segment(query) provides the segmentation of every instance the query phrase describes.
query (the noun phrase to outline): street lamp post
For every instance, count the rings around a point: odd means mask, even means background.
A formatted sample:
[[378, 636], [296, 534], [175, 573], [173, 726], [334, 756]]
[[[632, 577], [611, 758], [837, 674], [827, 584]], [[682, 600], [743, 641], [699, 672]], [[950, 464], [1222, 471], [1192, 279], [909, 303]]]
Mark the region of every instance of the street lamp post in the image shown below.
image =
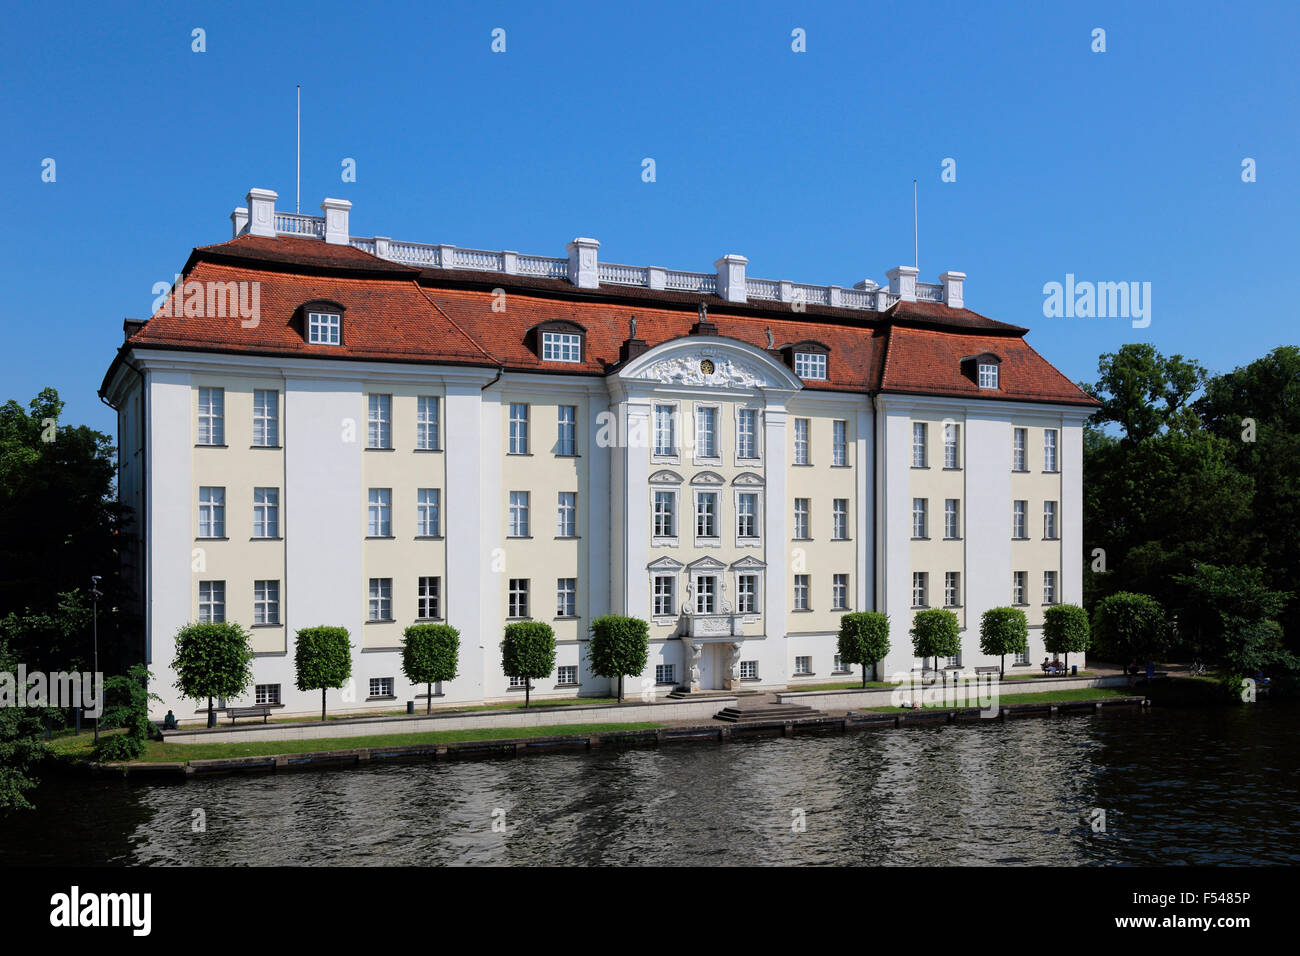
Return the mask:
[[[93, 613], [92, 622], [93, 646], [93, 660], [92, 681], [99, 672], [98, 661], [97, 620], [98, 613], [97, 608], [99, 598], [103, 596], [97, 587], [102, 577], [98, 575], [91, 575], [92, 584], [91, 591]], [[94, 743], [98, 742], [99, 720], [97, 716], [95, 723], [94, 732]]]

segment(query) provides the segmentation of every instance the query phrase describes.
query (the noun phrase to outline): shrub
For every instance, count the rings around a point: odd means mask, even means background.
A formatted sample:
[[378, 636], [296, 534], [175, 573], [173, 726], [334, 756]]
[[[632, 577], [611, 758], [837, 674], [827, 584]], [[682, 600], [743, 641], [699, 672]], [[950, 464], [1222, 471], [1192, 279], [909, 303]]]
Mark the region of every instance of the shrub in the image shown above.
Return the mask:
[[886, 657], [890, 649], [888, 616], [880, 612], [853, 612], [841, 616], [837, 647], [842, 663], [858, 664], [863, 667], [862, 677], [863, 687], [867, 684], [867, 670]]
[[459, 658], [459, 631], [447, 624], [417, 624], [405, 628], [402, 644], [402, 670], [408, 680], [415, 684], [426, 683], [426, 714], [431, 711], [432, 683], [448, 682], [456, 678]]
[[326, 720], [326, 689], [343, 687], [351, 676], [351, 647], [349, 631], [344, 627], [317, 626], [300, 629], [296, 636], [295, 664], [297, 689], [304, 691], [319, 689], [322, 695], [322, 721]]
[[1027, 653], [1028, 631], [1027, 619], [1022, 609], [1010, 607], [997, 607], [985, 611], [981, 617], [980, 634], [980, 645], [982, 653], [1000, 656], [1000, 672], [1005, 677], [1005, 655], [1011, 653]]
[[522, 678], [525, 682], [525, 707], [530, 706], [531, 680], [545, 678], [553, 671], [555, 664], [555, 641], [553, 629], [543, 622], [525, 621], [507, 624], [502, 644], [502, 664], [504, 673], [509, 677]]
[[587, 651], [593, 674], [607, 678], [618, 677], [618, 699], [622, 702], [624, 695], [624, 676], [641, 674], [647, 665], [649, 648], [648, 623], [640, 618], [607, 615], [595, 619], [591, 626], [591, 638]]
[[1082, 653], [1088, 650], [1090, 639], [1090, 629], [1087, 612], [1081, 607], [1071, 604], [1060, 604], [1048, 607], [1044, 614], [1043, 636], [1046, 651], [1053, 654], [1064, 654], [1064, 662], [1068, 671], [1068, 656], [1071, 652]]
[[1157, 600], [1148, 595], [1129, 592], [1121, 592], [1103, 599], [1094, 607], [1092, 629], [1093, 642], [1099, 653], [1109, 660], [1126, 662], [1131, 658], [1145, 661], [1155, 659], [1166, 645], [1168, 635], [1163, 608]]
[[243, 694], [253, 679], [251, 664], [253, 656], [248, 633], [235, 622], [195, 622], [180, 627], [175, 638], [176, 653], [171, 666], [177, 677], [175, 685], [185, 697], [193, 699], [208, 698], [208, 724], [214, 724], [213, 697], [235, 698]]
[[949, 610], [935, 608], [916, 612], [910, 633], [913, 640], [914, 656], [922, 658], [935, 657], [935, 671], [939, 668], [936, 660], [940, 657], [951, 657], [960, 654], [959, 622], [955, 613]]

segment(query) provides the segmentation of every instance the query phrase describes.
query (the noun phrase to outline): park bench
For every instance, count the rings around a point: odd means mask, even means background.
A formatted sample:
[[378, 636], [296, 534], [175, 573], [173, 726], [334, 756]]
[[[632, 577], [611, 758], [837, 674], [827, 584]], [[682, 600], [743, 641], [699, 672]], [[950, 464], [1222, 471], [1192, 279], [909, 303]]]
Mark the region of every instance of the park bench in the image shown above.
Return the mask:
[[977, 676], [988, 675], [1001, 675], [1001, 668], [995, 665], [993, 666], [979, 666], [974, 669]]
[[232, 707], [228, 708], [228, 715], [233, 723], [237, 717], [241, 717], [262, 716], [265, 724], [267, 722], [271, 711], [270, 705], [256, 705], [246, 707]]

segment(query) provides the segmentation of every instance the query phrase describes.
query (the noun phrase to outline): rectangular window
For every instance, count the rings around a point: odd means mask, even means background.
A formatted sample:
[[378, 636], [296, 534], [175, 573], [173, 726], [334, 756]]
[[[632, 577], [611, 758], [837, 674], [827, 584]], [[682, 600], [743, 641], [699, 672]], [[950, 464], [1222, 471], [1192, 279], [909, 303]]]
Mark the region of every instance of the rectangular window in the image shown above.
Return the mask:
[[848, 600], [848, 574], [841, 573], [832, 575], [832, 609], [837, 610], [845, 610], [849, 607]]
[[578, 686], [578, 667], [575, 665], [562, 665], [557, 668], [557, 685], [564, 686]]
[[958, 499], [945, 499], [945, 524], [944, 537], [951, 540], [960, 538], [960, 505]]
[[810, 575], [804, 574], [795, 574], [793, 578], [794, 589], [793, 596], [793, 610], [810, 610]]
[[794, 663], [794, 676], [806, 676], [812, 674], [811, 656], [796, 656]]
[[278, 706], [281, 702], [281, 684], [257, 684], [255, 687], [255, 704], [262, 705]]
[[758, 663], [756, 660], [740, 661], [740, 678], [743, 680], [758, 680]]
[[224, 445], [224, 388], [199, 388], [198, 400], [197, 445]]
[[675, 665], [671, 664], [661, 664], [656, 666], [655, 674], [657, 684], [675, 684]]
[[833, 502], [833, 532], [832, 536], [834, 540], [848, 540], [849, 533], [848, 499], [836, 498]]
[[508, 679], [508, 684], [509, 688], [524, 688], [526, 685], [526, 679], [522, 677], [510, 676]]
[[1057, 538], [1057, 502], [1053, 501], [1044, 501], [1043, 524], [1043, 535], [1045, 539], [1053, 539]]
[[1027, 572], [1023, 571], [1014, 571], [1013, 576], [1012, 599], [1012, 605], [1025, 605], [1027, 602]]
[[440, 525], [440, 489], [425, 488], [417, 490], [417, 535], [427, 537], [437, 536], [441, 534]]
[[927, 424], [918, 422], [912, 424], [912, 468], [923, 468], [927, 466]]
[[794, 465], [810, 465], [810, 420], [805, 418], [795, 418], [794, 423]]
[[546, 361], [555, 361], [577, 363], [581, 361], [581, 336], [574, 333], [542, 332], [542, 358]]
[[827, 376], [827, 356], [820, 353], [796, 352], [794, 366], [796, 375], [803, 379], [825, 380]]
[[278, 488], [265, 487], [267, 488], [254, 488], [253, 497], [253, 537], [260, 538], [275, 538], [279, 537], [278, 528]]
[[577, 536], [576, 518], [577, 514], [576, 502], [577, 492], [559, 492], [557, 504], [557, 537], [564, 537], [569, 538]]
[[1027, 538], [1027, 501], [1023, 500], [1015, 500], [1013, 503], [1013, 538], [1018, 539], [1023, 539]]
[[962, 657], [960, 649], [957, 654], [951, 657], [946, 658], [946, 667], [962, 667]]
[[697, 577], [695, 584], [696, 590], [696, 605], [695, 609], [697, 614], [710, 614], [715, 613], [715, 601], [716, 579], [710, 575]]
[[751, 574], [742, 574], [737, 576], [737, 613], [757, 613], [757, 575]]
[[340, 344], [340, 315], [336, 313], [330, 313], [310, 312], [308, 320], [308, 340], [310, 344], [318, 344], [335, 345]]
[[960, 467], [960, 447], [959, 436], [960, 426], [955, 423], [944, 423], [944, 467], [950, 469], [956, 469]]
[[1027, 665], [1029, 662], [1029, 652], [1026, 646], [1026, 650], [1014, 652], [1013, 665]]
[[671, 538], [676, 536], [675, 511], [676, 492], [670, 491], [654, 491], [653, 536], [659, 538]]
[[395, 696], [395, 679], [391, 677], [383, 678], [371, 678], [369, 681], [369, 698], [390, 698]]
[[737, 427], [737, 459], [758, 459], [757, 430], [758, 413], [756, 409], [742, 408], [738, 410]]
[[1045, 571], [1043, 579], [1043, 603], [1047, 605], [1053, 605], [1057, 603], [1057, 573], [1054, 571]]
[[369, 578], [369, 587], [368, 619], [372, 621], [387, 621], [393, 619], [392, 604], [392, 578]]
[[440, 450], [440, 399], [436, 396], [419, 396], [417, 400], [417, 425], [416, 446], [417, 450]]
[[927, 607], [928, 576], [926, 572], [913, 572], [912, 577], [912, 606], [915, 608], [923, 608]]
[[557, 604], [556, 617], [576, 617], [576, 578], [557, 578]]
[[224, 487], [204, 487], [199, 488], [199, 538], [225, 538], [225, 524]]
[[253, 445], [260, 447], [273, 447], [279, 445], [278, 414], [278, 391], [255, 389], [253, 393]]
[[978, 383], [980, 388], [987, 388], [994, 389], [998, 388], [999, 382], [999, 366], [996, 364], [979, 364], [978, 369]]
[[425, 620], [441, 619], [441, 579], [437, 576], [420, 576], [418, 580], [418, 591], [417, 618]]
[[368, 536], [373, 537], [391, 537], [392, 531], [391, 489], [381, 488], [370, 488], [368, 494]]
[[945, 588], [944, 599], [945, 607], [955, 607], [960, 606], [960, 572], [945, 572]]
[[225, 621], [225, 581], [201, 581], [199, 585], [199, 596], [198, 621], [205, 623], [219, 623]]
[[718, 494], [713, 492], [697, 492], [696, 497], [696, 536], [702, 538], [713, 538], [718, 536], [717, 518], [718, 512]]
[[912, 516], [912, 538], [917, 539], [927, 538], [927, 519], [928, 499], [922, 498], [914, 498]]
[[1055, 472], [1058, 470], [1057, 459], [1057, 442], [1058, 432], [1052, 429], [1044, 430], [1044, 459], [1043, 470], [1046, 472]]
[[654, 451], [655, 456], [672, 457], [676, 456], [675, 413], [675, 407], [671, 405], [655, 405], [654, 418], [654, 432], [655, 436]]
[[695, 454], [697, 458], [716, 458], [718, 454], [717, 447], [717, 408], [696, 406], [695, 412], [696, 432], [696, 445]]
[[530, 493], [526, 491], [510, 491], [509, 496], [509, 516], [508, 537], [529, 537], [529, 501]]
[[529, 405], [525, 403], [511, 403], [509, 407], [509, 454], [529, 454]]
[[742, 493], [737, 496], [737, 535], [742, 538], [758, 538], [757, 512], [758, 498], [757, 493]]
[[793, 537], [797, 540], [807, 540], [811, 538], [810, 529], [810, 498], [795, 498], [794, 505]]
[[675, 575], [655, 575], [653, 583], [653, 612], [655, 616], [666, 617], [675, 615]]
[[508, 596], [508, 618], [525, 618], [529, 616], [529, 597], [530, 579], [509, 579]]
[[833, 420], [832, 425], [832, 466], [847, 466], [847, 422], [842, 420]]
[[572, 457], [578, 455], [577, 432], [577, 414], [578, 410], [576, 406], [560, 405], [558, 409], [558, 430], [556, 454], [560, 456]]
[[388, 449], [392, 447], [392, 395], [372, 394], [369, 397], [367, 447], [371, 449]]
[[847, 672], [842, 661], [841, 655], [835, 654], [833, 657], [833, 672], [838, 674]]
[[280, 621], [279, 609], [280, 603], [279, 593], [280, 589], [278, 580], [254, 580], [254, 624], [267, 625], [278, 625]]
[[1013, 433], [1013, 471], [1021, 472], [1026, 471], [1026, 452], [1027, 428], [1014, 428]]

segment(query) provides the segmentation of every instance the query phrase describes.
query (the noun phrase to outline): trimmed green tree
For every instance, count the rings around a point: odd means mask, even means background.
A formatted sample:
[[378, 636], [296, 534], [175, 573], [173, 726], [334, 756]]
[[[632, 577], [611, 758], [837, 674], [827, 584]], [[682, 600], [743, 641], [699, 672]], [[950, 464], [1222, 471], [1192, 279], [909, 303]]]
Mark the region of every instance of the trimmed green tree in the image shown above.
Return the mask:
[[326, 720], [326, 689], [343, 687], [350, 679], [352, 666], [350, 635], [345, 627], [318, 626], [300, 629], [297, 633], [295, 655], [296, 685], [299, 691], [320, 690], [322, 695], [322, 721]]
[[588, 646], [587, 655], [593, 673], [598, 676], [608, 678], [618, 677], [618, 699], [620, 703], [624, 698], [624, 676], [640, 674], [646, 669], [649, 651], [648, 622], [639, 618], [614, 615], [607, 615], [594, 619], [591, 625], [591, 639]]
[[888, 616], [880, 612], [852, 612], [841, 616], [837, 649], [842, 663], [862, 665], [862, 686], [866, 688], [868, 669], [886, 657], [890, 649]]
[[1088, 649], [1090, 640], [1090, 627], [1087, 613], [1082, 607], [1071, 604], [1059, 604], [1048, 607], [1044, 614], [1043, 634], [1045, 649], [1052, 654], [1064, 654], [1065, 667], [1068, 672], [1068, 653], [1083, 653]]
[[242, 695], [253, 680], [251, 665], [253, 657], [249, 634], [235, 622], [194, 622], [180, 627], [175, 638], [175, 655], [171, 665], [177, 676], [175, 685], [185, 697], [196, 699], [208, 698], [208, 726], [215, 726], [216, 720], [213, 704], [214, 697], [234, 698]]
[[1167, 645], [1168, 634], [1163, 606], [1150, 595], [1128, 592], [1120, 592], [1098, 601], [1093, 613], [1092, 636], [1099, 652], [1111, 661], [1124, 661], [1130, 657], [1144, 661], [1155, 659]]
[[952, 657], [960, 654], [960, 628], [959, 621], [955, 613], [946, 609], [935, 608], [918, 611], [915, 615], [910, 633], [913, 640], [914, 655], [921, 658], [932, 657], [936, 660], [934, 670], [938, 670], [937, 661], [939, 657]]
[[997, 607], [985, 611], [981, 617], [980, 636], [980, 648], [983, 653], [1000, 656], [1000, 675], [1005, 678], [1005, 655], [1009, 653], [1027, 653], [1028, 645], [1028, 628], [1026, 616], [1021, 609], [1012, 607]]
[[426, 713], [431, 713], [432, 684], [456, 679], [459, 656], [459, 631], [450, 625], [428, 623], [409, 626], [404, 630], [402, 642], [402, 668], [404, 674], [411, 683], [426, 683]]
[[506, 625], [502, 645], [502, 666], [506, 676], [525, 680], [525, 707], [530, 706], [531, 680], [545, 678], [553, 671], [555, 664], [555, 641], [553, 629], [543, 622], [531, 621], [521, 621]]

